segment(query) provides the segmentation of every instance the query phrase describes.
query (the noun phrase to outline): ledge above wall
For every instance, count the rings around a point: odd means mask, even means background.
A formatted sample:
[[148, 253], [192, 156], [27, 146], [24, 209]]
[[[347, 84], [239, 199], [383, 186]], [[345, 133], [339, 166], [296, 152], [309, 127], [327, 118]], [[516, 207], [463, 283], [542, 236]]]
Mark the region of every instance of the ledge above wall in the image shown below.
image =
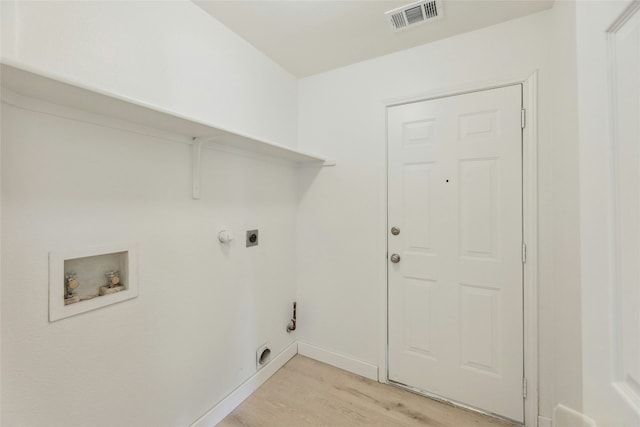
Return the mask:
[[300, 151], [219, 126], [213, 123], [208, 123], [157, 107], [148, 103], [86, 85], [16, 64], [3, 60], [1, 67], [2, 100], [14, 105], [18, 103], [17, 99], [30, 98], [48, 104], [108, 118], [118, 122], [125, 122], [170, 134], [182, 142], [206, 141], [210, 144], [219, 145], [293, 162], [302, 165], [331, 166], [336, 163], [317, 155]]

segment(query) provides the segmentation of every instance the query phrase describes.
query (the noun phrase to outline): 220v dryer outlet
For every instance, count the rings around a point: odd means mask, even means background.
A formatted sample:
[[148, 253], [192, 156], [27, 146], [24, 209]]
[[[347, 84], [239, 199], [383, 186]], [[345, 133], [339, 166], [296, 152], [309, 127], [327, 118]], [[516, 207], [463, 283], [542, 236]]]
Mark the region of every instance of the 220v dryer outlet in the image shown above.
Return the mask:
[[254, 230], [248, 230], [246, 233], [246, 247], [257, 246], [258, 244], [258, 230], [256, 229]]

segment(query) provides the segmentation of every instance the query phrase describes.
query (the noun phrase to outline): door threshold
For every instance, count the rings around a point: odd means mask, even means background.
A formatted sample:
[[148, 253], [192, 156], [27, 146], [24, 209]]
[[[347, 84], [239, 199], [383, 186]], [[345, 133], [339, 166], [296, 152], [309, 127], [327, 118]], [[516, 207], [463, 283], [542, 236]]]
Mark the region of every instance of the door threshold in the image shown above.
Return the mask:
[[388, 384], [405, 390], [410, 392], [430, 399], [439, 402], [458, 408], [490, 417], [499, 421], [509, 426], [514, 426], [523, 427], [524, 424], [494, 413], [493, 413], [480, 409], [455, 401], [436, 395], [420, 389], [403, 384], [393, 380], [389, 379]]

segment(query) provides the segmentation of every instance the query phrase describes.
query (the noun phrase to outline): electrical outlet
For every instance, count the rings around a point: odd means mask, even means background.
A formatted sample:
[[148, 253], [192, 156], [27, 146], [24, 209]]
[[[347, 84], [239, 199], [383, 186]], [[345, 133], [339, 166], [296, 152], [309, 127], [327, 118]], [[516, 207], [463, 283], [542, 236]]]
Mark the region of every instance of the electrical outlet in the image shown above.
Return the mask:
[[246, 247], [257, 246], [258, 244], [258, 230], [256, 229], [254, 230], [248, 230], [246, 233]]

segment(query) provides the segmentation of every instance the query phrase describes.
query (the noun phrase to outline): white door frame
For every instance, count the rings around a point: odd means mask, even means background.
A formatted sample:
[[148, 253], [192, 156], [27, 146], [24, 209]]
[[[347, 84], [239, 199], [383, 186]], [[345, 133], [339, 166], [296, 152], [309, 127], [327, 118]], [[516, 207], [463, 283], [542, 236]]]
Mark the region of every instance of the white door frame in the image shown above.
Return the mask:
[[526, 261], [523, 265], [524, 375], [527, 380], [524, 418], [526, 427], [536, 427], [538, 423], [538, 302], [538, 210], [537, 169], [537, 86], [538, 74], [537, 70], [530, 75], [523, 78], [493, 82], [484, 82], [440, 90], [416, 96], [383, 100], [380, 119], [384, 121], [385, 142], [380, 149], [382, 157], [385, 161], [384, 173], [381, 174], [379, 186], [380, 192], [379, 222], [384, 225], [380, 230], [379, 241], [381, 258], [379, 274], [380, 279], [379, 286], [379, 331], [378, 382], [388, 383], [388, 298], [387, 251], [388, 225], [387, 207], [388, 201], [387, 172], [388, 168], [387, 139], [387, 108], [416, 101], [423, 101], [519, 84], [523, 84], [523, 107], [526, 111], [526, 125], [523, 131], [522, 161], [523, 187], [523, 238], [526, 245]]

